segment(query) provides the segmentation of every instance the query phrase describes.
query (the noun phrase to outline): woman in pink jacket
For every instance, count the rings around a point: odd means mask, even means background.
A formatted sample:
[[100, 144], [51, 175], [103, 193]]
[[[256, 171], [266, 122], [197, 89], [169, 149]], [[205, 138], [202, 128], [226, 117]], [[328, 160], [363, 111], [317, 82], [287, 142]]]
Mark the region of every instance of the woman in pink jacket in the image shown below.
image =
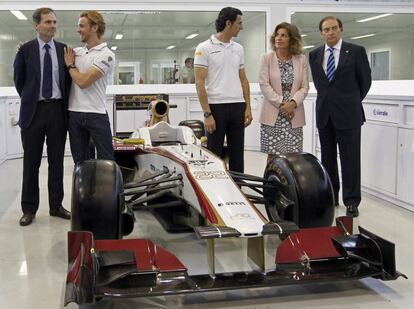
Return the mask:
[[261, 152], [268, 154], [268, 162], [276, 155], [293, 152], [301, 152], [303, 149], [303, 132], [302, 128], [305, 124], [305, 116], [303, 102], [309, 90], [307, 60], [303, 52], [303, 43], [298, 28], [294, 25], [285, 22], [276, 26], [270, 40], [273, 51], [263, 55], [261, 60], [259, 82], [264, 99], [259, 120], [261, 124], [260, 135], [261, 133]]

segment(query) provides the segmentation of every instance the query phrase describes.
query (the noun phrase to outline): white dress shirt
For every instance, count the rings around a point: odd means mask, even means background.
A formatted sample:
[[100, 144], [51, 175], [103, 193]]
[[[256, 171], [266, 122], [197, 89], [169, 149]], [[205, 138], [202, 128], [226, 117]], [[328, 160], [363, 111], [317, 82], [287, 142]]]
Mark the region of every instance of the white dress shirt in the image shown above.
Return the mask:
[[[342, 45], [342, 37], [332, 48], [334, 49], [333, 52], [334, 57], [335, 61], [335, 70], [338, 66], [340, 54], [340, 50]], [[330, 48], [326, 43], [325, 46], [325, 50], [323, 62], [323, 68], [325, 72], [326, 74], [327, 72], [327, 64], [328, 58], [330, 54], [329, 48]]]

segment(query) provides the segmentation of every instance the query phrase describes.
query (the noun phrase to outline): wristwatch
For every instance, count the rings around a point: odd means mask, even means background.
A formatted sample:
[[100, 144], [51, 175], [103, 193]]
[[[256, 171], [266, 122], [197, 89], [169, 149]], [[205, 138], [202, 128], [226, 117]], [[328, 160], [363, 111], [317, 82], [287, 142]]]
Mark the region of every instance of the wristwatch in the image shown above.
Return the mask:
[[76, 69], [76, 68], [75, 64], [71, 64], [67, 66], [68, 70], [72, 69]]
[[211, 116], [213, 114], [210, 112], [204, 112], [204, 118], [207, 118]]

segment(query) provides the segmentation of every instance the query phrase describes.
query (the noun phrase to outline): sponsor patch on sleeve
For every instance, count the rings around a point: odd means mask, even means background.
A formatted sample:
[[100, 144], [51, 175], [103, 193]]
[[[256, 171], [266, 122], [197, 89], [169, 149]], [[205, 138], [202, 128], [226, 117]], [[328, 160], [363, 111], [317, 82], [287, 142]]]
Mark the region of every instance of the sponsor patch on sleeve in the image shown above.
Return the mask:
[[203, 56], [203, 51], [196, 51], [195, 54], [195, 56]]
[[[102, 59], [101, 63], [108, 67], [110, 67], [109, 63], [107, 61], [103, 60]], [[111, 58], [111, 60], [112, 60], [112, 59]]]

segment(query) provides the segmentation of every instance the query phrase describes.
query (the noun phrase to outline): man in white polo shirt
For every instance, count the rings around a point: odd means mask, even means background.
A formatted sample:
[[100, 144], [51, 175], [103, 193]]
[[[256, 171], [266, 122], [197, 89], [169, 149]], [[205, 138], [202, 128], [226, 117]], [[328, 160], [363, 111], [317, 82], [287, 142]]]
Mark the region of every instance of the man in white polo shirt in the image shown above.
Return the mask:
[[94, 142], [97, 152], [98, 159], [103, 159], [114, 160], [112, 141], [112, 136], [109, 119], [106, 108], [106, 96], [107, 78], [111, 71], [115, 60], [115, 55], [102, 40], [105, 29], [105, 23], [101, 14], [95, 11], [84, 11], [80, 15], [77, 31], [80, 35], [81, 40], [86, 46], [73, 49], [68, 47], [65, 51], [65, 62], [69, 70], [73, 83], [71, 89], [69, 100], [69, 130], [71, 151], [75, 164], [85, 160], [91, 159], [91, 153], [89, 144], [90, 138]]
[[224, 139], [226, 136], [229, 156], [229, 169], [238, 172], [244, 172], [244, 128], [248, 126], [252, 120], [249, 83], [244, 70], [244, 51], [241, 45], [231, 40], [242, 30], [242, 13], [238, 8], [226, 7], [221, 10], [215, 23], [217, 33], [197, 46], [194, 63], [196, 88], [201, 106], [204, 113], [204, 123], [207, 134], [207, 147], [218, 156], [222, 156]]

